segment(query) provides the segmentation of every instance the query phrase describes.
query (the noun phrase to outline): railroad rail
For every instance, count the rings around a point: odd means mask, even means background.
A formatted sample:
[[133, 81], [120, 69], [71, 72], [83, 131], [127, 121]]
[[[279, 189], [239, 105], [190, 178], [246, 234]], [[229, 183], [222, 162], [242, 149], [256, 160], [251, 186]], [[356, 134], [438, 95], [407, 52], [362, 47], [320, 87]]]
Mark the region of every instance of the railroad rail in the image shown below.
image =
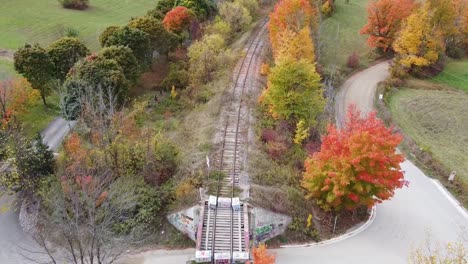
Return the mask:
[[239, 176], [241, 169], [239, 160], [242, 143], [240, 139], [241, 130], [244, 126], [243, 113], [247, 109], [246, 93], [250, 88], [251, 74], [258, 69], [258, 56], [264, 44], [264, 36], [267, 20], [264, 20], [246, 46], [245, 55], [237, 65], [232, 78], [232, 99], [225, 113], [225, 123], [223, 127], [223, 136], [218, 168], [222, 174], [218, 177], [216, 195], [205, 201], [201, 215], [203, 217], [197, 233], [197, 262], [209, 262], [218, 264], [225, 263], [244, 262], [249, 260], [249, 247], [248, 216], [247, 209], [235, 194], [235, 190], [239, 185]]

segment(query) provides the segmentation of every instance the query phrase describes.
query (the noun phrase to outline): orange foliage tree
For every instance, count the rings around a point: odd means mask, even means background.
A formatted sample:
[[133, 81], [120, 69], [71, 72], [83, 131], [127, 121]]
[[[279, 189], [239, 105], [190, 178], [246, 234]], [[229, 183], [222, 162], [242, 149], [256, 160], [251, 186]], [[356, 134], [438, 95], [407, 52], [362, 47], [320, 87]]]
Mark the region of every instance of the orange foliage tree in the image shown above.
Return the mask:
[[293, 30], [288, 28], [283, 31], [279, 33], [278, 38], [279, 42], [276, 47], [276, 50], [274, 50], [274, 54], [275, 62], [278, 63], [280, 59], [290, 58], [295, 60], [299, 60], [303, 59], [311, 63], [315, 62], [314, 45], [311, 36], [310, 27], [305, 27], [296, 32]]
[[181, 31], [185, 28], [190, 24], [191, 16], [189, 9], [183, 6], [177, 6], [166, 14], [163, 20], [164, 25], [166, 29], [166, 30], [176, 32]]
[[23, 78], [16, 78], [0, 81], [0, 124], [6, 125], [12, 116], [22, 113], [26, 112], [28, 107], [34, 102], [38, 100], [39, 94], [37, 90], [33, 90], [31, 86], [27, 80]]
[[368, 16], [368, 23], [360, 30], [360, 34], [368, 35], [367, 44], [372, 48], [378, 48], [385, 52], [392, 50], [392, 45], [401, 26], [402, 21], [411, 14], [412, 10], [416, 7], [414, 0], [374, 0], [367, 6]]
[[252, 251], [253, 256], [253, 260], [255, 264], [274, 264], [276, 260], [276, 257], [273, 255], [268, 253], [267, 250], [266, 246], [265, 244], [261, 244], [257, 247], [254, 247]]
[[343, 129], [338, 129], [333, 125], [328, 126], [328, 134], [323, 137], [320, 152], [315, 153], [305, 160], [305, 172], [303, 176], [302, 186], [308, 190], [308, 198], [315, 198], [318, 205], [327, 211], [331, 210], [338, 211], [345, 209], [352, 210], [360, 206], [370, 207], [375, 204], [391, 198], [394, 194], [395, 189], [401, 188], [406, 184], [399, 164], [405, 160], [402, 155], [396, 153], [396, 148], [403, 138], [399, 135], [392, 134], [391, 128], [386, 128], [381, 120], [377, 119], [375, 112], [370, 113], [367, 117], [363, 118], [355, 106], [351, 106], [348, 111], [347, 121]]
[[280, 37], [281, 33], [287, 29], [298, 32], [305, 27], [317, 28], [316, 11], [311, 5], [310, 1], [306, 0], [280, 0], [275, 6], [274, 11], [270, 13], [269, 32], [270, 41], [274, 52], [276, 51], [281, 43]]

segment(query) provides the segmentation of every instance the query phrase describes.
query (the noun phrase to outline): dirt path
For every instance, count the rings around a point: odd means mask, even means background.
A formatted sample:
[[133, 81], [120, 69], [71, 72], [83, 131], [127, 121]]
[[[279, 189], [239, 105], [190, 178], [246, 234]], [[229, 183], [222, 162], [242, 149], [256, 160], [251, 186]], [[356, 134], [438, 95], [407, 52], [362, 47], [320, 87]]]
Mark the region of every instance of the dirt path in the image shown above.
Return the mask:
[[3, 59], [9, 61], [13, 61], [13, 59], [14, 51], [6, 49], [4, 49], [0, 48], [0, 59]]

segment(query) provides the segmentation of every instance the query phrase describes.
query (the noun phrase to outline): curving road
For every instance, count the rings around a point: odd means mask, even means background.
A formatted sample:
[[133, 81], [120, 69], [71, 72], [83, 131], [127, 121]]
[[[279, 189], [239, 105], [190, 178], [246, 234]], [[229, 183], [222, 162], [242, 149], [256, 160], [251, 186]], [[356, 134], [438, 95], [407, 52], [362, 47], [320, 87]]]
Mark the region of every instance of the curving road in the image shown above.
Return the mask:
[[[456, 201], [433, 180], [429, 178], [413, 164], [409, 161], [405, 161], [402, 165], [406, 178], [410, 183], [409, 187], [398, 190], [393, 199], [377, 206], [375, 219], [368, 229], [353, 237], [333, 244], [311, 248], [291, 248], [275, 250], [278, 255], [277, 259], [278, 263], [358, 263], [386, 263], [390, 264], [407, 263], [408, 255], [412, 248], [421, 246], [430, 234], [431, 240], [443, 243], [450, 241], [461, 240], [468, 245], [468, 214]], [[388, 77], [389, 62], [382, 62], [354, 75], [346, 81], [337, 96], [336, 106], [337, 112], [337, 123], [341, 125], [347, 107], [352, 103], [356, 104], [363, 114], [367, 113], [373, 109], [373, 101], [377, 84]], [[310, 258], [310, 262], [304, 260]]]
[[[468, 214], [447, 192], [410, 162], [406, 160], [402, 165], [406, 178], [410, 183], [409, 187], [398, 190], [393, 199], [377, 206], [374, 222], [365, 230], [353, 237], [329, 245], [292, 248], [285, 248], [273, 250], [277, 255], [277, 263], [298, 264], [310, 263], [353, 264], [388, 264], [407, 263], [408, 257], [412, 248], [419, 247], [428, 239], [442, 243], [450, 241], [461, 240], [468, 245]], [[337, 120], [341, 120], [348, 105], [354, 102], [365, 114], [373, 109], [373, 100], [377, 83], [388, 77], [388, 62], [382, 62], [354, 75], [345, 82], [337, 97]], [[182, 263], [188, 259], [195, 250], [186, 250], [182, 251], [155, 251], [144, 253], [122, 262], [131, 264]]]
[[[24, 233], [18, 222], [18, 213], [14, 211], [12, 204], [14, 199], [10, 196], [4, 195], [0, 191], [0, 264], [16, 264], [31, 263], [20, 255], [25, 252], [19, 248], [26, 248], [31, 249], [33, 244], [32, 239]], [[70, 122], [66, 121], [62, 118], [58, 117], [49, 124], [49, 125], [42, 133], [44, 143], [48, 145], [50, 149], [56, 152], [60, 146], [64, 138], [75, 124], [75, 122]], [[1, 209], [5, 207], [5, 211]]]

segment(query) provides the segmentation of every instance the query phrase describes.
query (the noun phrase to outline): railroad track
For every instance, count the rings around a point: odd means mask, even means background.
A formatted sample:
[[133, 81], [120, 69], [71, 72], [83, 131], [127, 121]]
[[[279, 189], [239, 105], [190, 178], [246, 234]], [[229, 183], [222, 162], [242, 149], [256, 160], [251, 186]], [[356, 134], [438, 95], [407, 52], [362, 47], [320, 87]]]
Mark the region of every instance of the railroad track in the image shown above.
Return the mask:
[[251, 87], [255, 74], [250, 74], [259, 68], [259, 62], [258, 56], [263, 47], [267, 21], [266, 18], [246, 46], [245, 55], [235, 68], [232, 80], [232, 99], [225, 113], [225, 123], [223, 129], [222, 146], [217, 166], [223, 177], [218, 177], [216, 196], [211, 196], [209, 201], [205, 202], [203, 210], [203, 223], [199, 228], [197, 240], [197, 255], [200, 251], [205, 255], [206, 259], [210, 258], [211, 263], [232, 263], [249, 259], [248, 232], [248, 215], [246, 209], [238, 197], [234, 197], [236, 189], [239, 185], [239, 175], [241, 170], [240, 161], [242, 141], [240, 136], [247, 124], [244, 117], [248, 109], [246, 98], [246, 94]]

